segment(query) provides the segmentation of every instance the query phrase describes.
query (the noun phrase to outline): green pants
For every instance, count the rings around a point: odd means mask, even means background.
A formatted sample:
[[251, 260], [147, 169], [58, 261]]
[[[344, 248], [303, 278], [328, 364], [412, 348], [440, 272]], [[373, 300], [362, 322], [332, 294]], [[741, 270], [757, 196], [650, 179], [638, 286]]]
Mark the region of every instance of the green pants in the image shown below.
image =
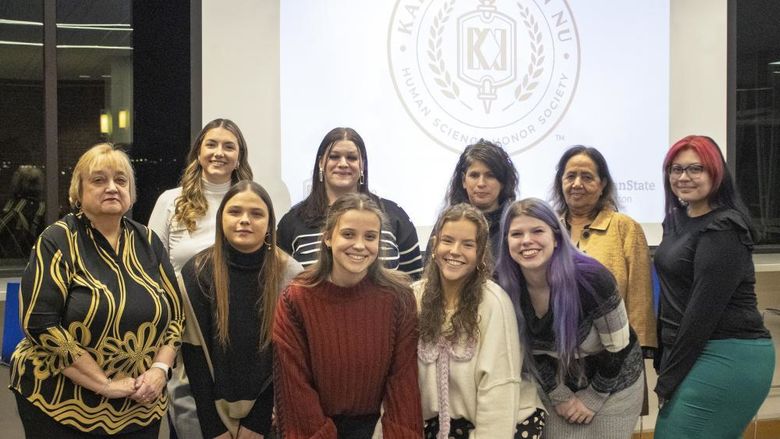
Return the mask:
[[655, 439], [694, 439], [741, 438], [744, 430], [756, 413], [768, 394], [775, 367], [775, 351], [772, 339], [726, 339], [709, 341], [694, 365], [668, 402], [664, 405], [659, 414], [654, 434]]

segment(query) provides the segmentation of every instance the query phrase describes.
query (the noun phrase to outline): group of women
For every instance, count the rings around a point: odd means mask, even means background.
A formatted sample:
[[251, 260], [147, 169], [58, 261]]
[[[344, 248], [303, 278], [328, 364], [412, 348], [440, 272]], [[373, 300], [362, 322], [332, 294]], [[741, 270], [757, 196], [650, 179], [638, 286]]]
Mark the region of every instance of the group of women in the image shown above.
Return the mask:
[[20, 310], [25, 337], [12, 356], [11, 382], [27, 437], [93, 437], [156, 438], [167, 407], [172, 435], [182, 438], [447, 438], [628, 438], [648, 400], [643, 358], [653, 358], [659, 377], [655, 390], [662, 402], [655, 438], [737, 438], [767, 395], [774, 368], [774, 347], [757, 310], [751, 252], [755, 233], [716, 143], [704, 136], [689, 136], [672, 145], [663, 164], [666, 211], [663, 239], [654, 257], [662, 292], [658, 314], [653, 308], [649, 249], [640, 225], [619, 211], [615, 186], [604, 157], [594, 148], [575, 146], [565, 152], [557, 166], [552, 199], [556, 209], [536, 197], [516, 201], [518, 173], [504, 149], [486, 140], [466, 147], [457, 164], [423, 263], [414, 226], [400, 206], [369, 191], [367, 147], [358, 133], [349, 128], [334, 128], [321, 142], [313, 168], [311, 193], [278, 221], [269, 193], [252, 180], [247, 144], [235, 123], [219, 118], [206, 125], [191, 148], [179, 187], [160, 195], [147, 227], [124, 217], [136, 197], [133, 172], [126, 154], [104, 143], [89, 149], [75, 166], [69, 194], [74, 211], [40, 234], [22, 279]]

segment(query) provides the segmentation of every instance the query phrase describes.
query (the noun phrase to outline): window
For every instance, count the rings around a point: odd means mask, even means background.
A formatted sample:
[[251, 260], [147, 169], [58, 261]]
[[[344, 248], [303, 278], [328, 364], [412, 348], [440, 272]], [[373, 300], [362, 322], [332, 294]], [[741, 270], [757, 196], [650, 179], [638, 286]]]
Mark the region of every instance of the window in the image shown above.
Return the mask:
[[[201, 2], [142, 2], [127, 0], [3, 0], [0, 6], [0, 169], [0, 277], [19, 275], [27, 260], [34, 240], [43, 228], [70, 211], [67, 194], [73, 167], [83, 152], [96, 143], [107, 141], [124, 146], [134, 164], [139, 200], [128, 215], [145, 224], [159, 193], [176, 185], [191, 138], [190, 126], [193, 119], [199, 128], [200, 106], [196, 107], [197, 119], [191, 116], [191, 81], [199, 81], [199, 73], [191, 78], [192, 65], [198, 65], [200, 59], [190, 60], [190, 21], [199, 27]], [[135, 22], [143, 24], [136, 30]]]
[[0, 259], [16, 264], [26, 260], [34, 240], [46, 224], [45, 218], [44, 169], [45, 159], [44, 116], [43, 49], [43, 1], [7, 0], [0, 10], [0, 62], [0, 117], [3, 127], [0, 131]]
[[731, 39], [735, 38], [736, 64], [735, 74], [736, 78], [733, 99], [729, 104], [734, 115], [729, 131], [733, 135], [731, 145], [734, 151], [735, 169], [736, 178], [741, 194], [751, 213], [759, 236], [759, 244], [770, 245], [774, 248], [780, 244], [780, 29], [777, 25], [780, 14], [780, 3], [772, 0], [755, 0], [747, 2], [732, 1], [730, 12], [735, 13], [737, 17], [730, 20], [737, 28], [731, 32]]

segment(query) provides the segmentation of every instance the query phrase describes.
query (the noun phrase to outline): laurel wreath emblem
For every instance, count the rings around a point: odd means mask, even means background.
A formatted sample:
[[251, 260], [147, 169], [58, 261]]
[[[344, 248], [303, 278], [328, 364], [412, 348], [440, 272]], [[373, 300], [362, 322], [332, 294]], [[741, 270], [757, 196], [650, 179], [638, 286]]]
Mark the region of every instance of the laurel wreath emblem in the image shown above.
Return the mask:
[[534, 17], [530, 12], [529, 8], [517, 3], [517, 5], [520, 9], [520, 14], [527, 29], [530, 40], [531, 55], [527, 73], [524, 75], [522, 80], [515, 90], [515, 98], [521, 102], [530, 98], [539, 83], [539, 78], [544, 71], [543, 63], [545, 58], [544, 51], [544, 46], [542, 43], [542, 35], [538, 23]]
[[430, 70], [434, 75], [434, 81], [439, 87], [439, 89], [444, 96], [451, 99], [459, 98], [460, 92], [458, 85], [452, 79], [448, 71], [446, 70], [441, 48], [442, 44], [442, 36], [445, 24], [449, 19], [453, 9], [455, 0], [450, 1], [445, 1], [433, 21], [430, 31], [427, 54], [430, 62], [428, 66]]

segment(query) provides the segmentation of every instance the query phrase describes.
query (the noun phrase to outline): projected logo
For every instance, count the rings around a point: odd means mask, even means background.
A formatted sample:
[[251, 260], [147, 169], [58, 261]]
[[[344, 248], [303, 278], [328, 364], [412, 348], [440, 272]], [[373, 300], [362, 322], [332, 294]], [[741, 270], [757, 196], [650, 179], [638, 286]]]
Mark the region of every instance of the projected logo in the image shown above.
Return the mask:
[[547, 137], [564, 116], [575, 92], [579, 75], [580, 53], [577, 29], [566, 0], [458, 0], [397, 0], [391, 19], [388, 38], [388, 58], [396, 91], [407, 112], [423, 131], [443, 147], [459, 153], [465, 145], [483, 138], [500, 143], [511, 153], [518, 153], [534, 146]]

